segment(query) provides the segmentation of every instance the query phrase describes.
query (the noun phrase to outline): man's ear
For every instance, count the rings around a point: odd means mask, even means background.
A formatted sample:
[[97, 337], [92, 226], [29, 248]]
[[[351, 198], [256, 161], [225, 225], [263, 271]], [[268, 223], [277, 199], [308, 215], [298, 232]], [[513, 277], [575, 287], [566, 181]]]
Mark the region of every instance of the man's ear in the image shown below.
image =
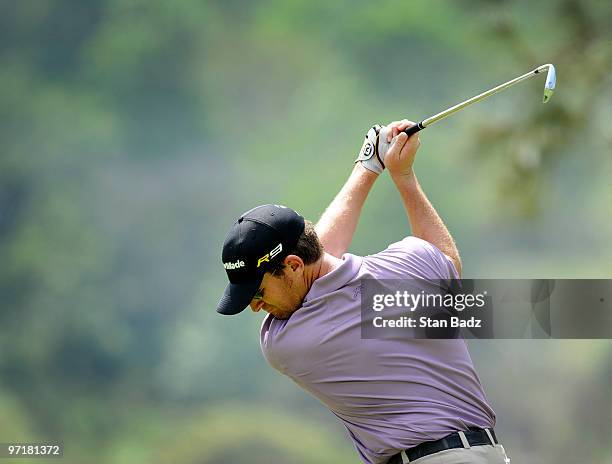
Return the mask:
[[289, 255], [284, 258], [283, 263], [286, 266], [294, 272], [297, 271], [301, 268], [303, 269], [305, 265], [303, 261], [299, 256], [295, 255]]

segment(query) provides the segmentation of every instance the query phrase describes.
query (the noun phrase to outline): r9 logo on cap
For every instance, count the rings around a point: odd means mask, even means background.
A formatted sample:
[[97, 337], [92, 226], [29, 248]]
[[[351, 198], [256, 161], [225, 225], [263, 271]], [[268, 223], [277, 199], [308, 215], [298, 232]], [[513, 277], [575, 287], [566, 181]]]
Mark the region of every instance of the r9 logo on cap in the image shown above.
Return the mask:
[[261, 267], [259, 266], [264, 262], [268, 262], [282, 251], [282, 243], [279, 243], [275, 248], [265, 255], [258, 259], [257, 267]]

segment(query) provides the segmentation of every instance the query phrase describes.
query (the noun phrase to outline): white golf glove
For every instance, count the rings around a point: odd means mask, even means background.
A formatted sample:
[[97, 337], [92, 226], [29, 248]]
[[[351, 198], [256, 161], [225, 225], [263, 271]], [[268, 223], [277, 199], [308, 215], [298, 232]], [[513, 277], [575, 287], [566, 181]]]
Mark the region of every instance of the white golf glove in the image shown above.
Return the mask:
[[388, 129], [387, 127], [376, 124], [366, 134], [365, 139], [355, 163], [360, 162], [365, 168], [378, 174], [382, 173], [385, 167], [384, 163], [384, 159], [389, 147], [389, 143], [386, 142]]

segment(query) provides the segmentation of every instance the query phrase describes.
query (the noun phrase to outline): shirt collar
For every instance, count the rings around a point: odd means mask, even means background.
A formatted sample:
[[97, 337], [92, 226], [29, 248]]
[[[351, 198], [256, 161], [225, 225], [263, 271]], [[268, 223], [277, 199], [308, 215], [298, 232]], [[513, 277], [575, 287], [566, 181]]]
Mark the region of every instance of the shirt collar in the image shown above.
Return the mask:
[[335, 291], [343, 287], [356, 278], [359, 272], [362, 262], [362, 257], [347, 253], [343, 255], [340, 265], [328, 273], [314, 281], [304, 300], [304, 303], [311, 300]]

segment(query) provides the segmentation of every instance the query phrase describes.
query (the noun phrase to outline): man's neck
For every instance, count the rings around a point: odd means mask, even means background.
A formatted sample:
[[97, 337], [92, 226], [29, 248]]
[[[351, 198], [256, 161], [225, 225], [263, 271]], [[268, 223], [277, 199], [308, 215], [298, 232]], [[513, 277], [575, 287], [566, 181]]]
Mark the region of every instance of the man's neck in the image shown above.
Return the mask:
[[310, 288], [314, 281], [323, 276], [329, 273], [338, 267], [342, 263], [342, 259], [340, 259], [330, 254], [323, 252], [323, 254], [319, 260], [312, 264], [309, 270], [306, 275], [306, 283], [308, 288]]

